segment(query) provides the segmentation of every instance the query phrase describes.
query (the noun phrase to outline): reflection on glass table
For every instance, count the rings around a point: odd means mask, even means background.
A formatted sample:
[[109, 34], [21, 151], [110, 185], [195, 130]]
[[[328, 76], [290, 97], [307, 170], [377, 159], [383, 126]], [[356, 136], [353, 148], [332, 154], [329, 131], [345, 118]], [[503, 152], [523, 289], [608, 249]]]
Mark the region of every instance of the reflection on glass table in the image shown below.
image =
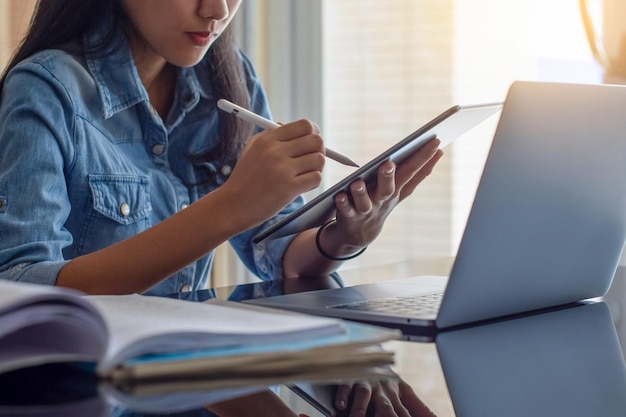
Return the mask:
[[169, 387], [162, 387], [159, 392], [144, 391], [141, 387], [136, 387], [132, 390], [124, 390], [100, 379], [90, 372], [86, 372], [81, 364], [50, 364], [25, 368], [0, 375], [0, 417], [18, 416], [29, 417], [103, 417], [145, 413], [174, 415], [212, 403], [252, 394], [266, 387], [234, 389], [203, 389], [194, 387], [192, 380], [185, 386], [180, 382]]
[[[613, 318], [605, 302], [583, 302], [571, 307], [515, 317], [438, 333], [426, 338], [421, 335], [404, 334], [407, 341], [432, 342], [437, 352], [456, 417], [525, 416], [586, 416], [590, 415], [623, 416], [626, 409], [626, 369]], [[179, 296], [198, 300], [214, 297], [240, 301], [257, 297], [263, 297], [299, 291], [299, 287], [284, 288], [282, 280], [268, 283], [249, 284], [219, 290], [184, 294]], [[335, 282], [309, 280], [300, 285], [310, 285], [314, 289], [333, 287]], [[410, 346], [423, 345], [410, 343], [402, 347], [411, 356], [422, 350]], [[400, 376], [415, 373], [403, 364], [399, 371]]]
[[626, 411], [626, 368], [613, 322], [607, 305], [601, 301], [541, 314], [442, 333], [436, 337], [436, 345], [456, 414], [460, 417], [566, 416], [571, 417], [604, 416], [623, 416]]
[[93, 374], [84, 372], [77, 367], [55, 364], [22, 369], [17, 371], [0, 374], [0, 417], [24, 416], [33, 417], [100, 417], [109, 416], [109, 407], [106, 400], [98, 394], [98, 380]]
[[[626, 409], [626, 368], [609, 307], [603, 302], [588, 302], [570, 308], [496, 321], [437, 333], [426, 343], [413, 343], [424, 340], [407, 336], [404, 341], [390, 342], [399, 360], [394, 370], [439, 417], [544, 416], [623, 416]], [[244, 399], [267, 386], [244, 389], [205, 389], [191, 386], [157, 387], [164, 391], [148, 392], [156, 387], [135, 387], [127, 391], [98, 380], [76, 368], [55, 365], [0, 375], [0, 416], [57, 417], [143, 415], [207, 415], [200, 405], [228, 398]], [[340, 285], [332, 276], [318, 279], [267, 282], [171, 295], [177, 298], [199, 302], [216, 298], [236, 301], [291, 292], [332, 287]], [[327, 405], [335, 382], [324, 385], [331, 390], [314, 390]], [[424, 358], [432, 353], [435, 365], [428, 365]], [[433, 395], [433, 390], [443, 394], [443, 406], [440, 397]], [[293, 407], [296, 412], [309, 411]], [[250, 415], [249, 407], [242, 415]], [[321, 414], [310, 412], [315, 417]]]

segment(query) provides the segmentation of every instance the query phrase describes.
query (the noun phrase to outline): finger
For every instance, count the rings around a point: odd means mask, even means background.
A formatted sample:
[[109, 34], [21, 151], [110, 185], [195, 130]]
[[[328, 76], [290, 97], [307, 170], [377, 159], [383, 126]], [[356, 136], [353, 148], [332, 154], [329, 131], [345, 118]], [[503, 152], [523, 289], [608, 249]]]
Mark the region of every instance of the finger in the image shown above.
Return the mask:
[[387, 200], [392, 197], [395, 191], [395, 164], [391, 161], [387, 161], [379, 167], [377, 175], [377, 180], [376, 191], [374, 197], [374, 201], [383, 201]]
[[433, 139], [426, 144], [419, 150], [398, 166], [396, 176], [396, 187], [399, 188], [403, 187], [419, 170], [431, 160], [433, 156], [437, 153], [439, 144], [440, 143], [438, 139]]
[[390, 400], [393, 409], [395, 413], [398, 417], [421, 417], [421, 414], [415, 414], [417, 415], [412, 414], [410, 410], [405, 406], [396, 392], [390, 394]]
[[399, 196], [399, 200], [401, 201], [411, 194], [420, 183], [428, 176], [432, 173], [434, 167], [443, 155], [443, 151], [438, 150], [432, 158], [407, 182], [402, 186]]
[[338, 411], [342, 411], [346, 410], [349, 399], [349, 396], [352, 389], [351, 385], [343, 384], [337, 386], [335, 397], [335, 407]]
[[437, 417], [429, 408], [416, 394], [413, 390], [406, 382], [402, 381], [399, 388], [399, 394], [404, 407], [408, 410], [410, 416], [419, 417]]
[[353, 386], [352, 393], [353, 394], [352, 403], [349, 412], [349, 417], [362, 417], [366, 415], [369, 403], [371, 399], [372, 390], [369, 384], [361, 383], [357, 383]]
[[322, 181], [322, 175], [320, 171], [311, 171], [304, 173], [297, 176], [293, 179], [293, 185], [298, 194], [300, 194], [318, 188]]
[[308, 191], [317, 187], [321, 184], [322, 178], [322, 173], [326, 160], [323, 154], [319, 153], [313, 153], [296, 158], [284, 157], [279, 157], [275, 154], [264, 154], [266, 164], [262, 170], [255, 175], [261, 175], [270, 183], [276, 183], [281, 184], [285, 191], [295, 191], [300, 193]]
[[369, 213], [372, 209], [372, 202], [368, 194], [365, 182], [361, 180], [358, 180], [350, 184], [350, 191], [352, 198], [353, 205], [356, 212], [361, 214], [365, 214]]
[[404, 417], [411, 417], [410, 415], [402, 414], [398, 414], [395, 407], [389, 399], [385, 397], [376, 399], [375, 403], [370, 405], [370, 409], [373, 409], [373, 417], [392, 417], [390, 416], [397, 417], [395, 416]]
[[285, 124], [281, 124], [280, 128], [274, 129], [273, 131], [277, 136], [278, 139], [282, 141], [288, 141], [293, 139], [299, 137], [310, 135], [319, 135], [320, 131], [319, 127], [311, 121], [306, 119], [303, 119]]
[[403, 406], [399, 396], [397, 381], [394, 379], [385, 380], [378, 381], [378, 387], [373, 390], [371, 403], [370, 406], [370, 414], [374, 417], [412, 417]]
[[335, 196], [335, 202], [337, 210], [337, 218], [342, 217], [347, 219], [354, 218], [358, 214], [350, 202], [347, 194], [342, 192]]
[[292, 174], [297, 176], [310, 172], [315, 171], [321, 173], [325, 165], [326, 159], [323, 154], [318, 152], [308, 154], [293, 158], [291, 162], [292, 166]]
[[323, 156], [325, 156], [325, 151], [323, 139], [319, 135], [313, 134], [298, 136], [287, 139], [283, 138], [276, 138], [280, 144], [281, 152], [290, 157], [294, 158], [312, 153], [319, 153]]

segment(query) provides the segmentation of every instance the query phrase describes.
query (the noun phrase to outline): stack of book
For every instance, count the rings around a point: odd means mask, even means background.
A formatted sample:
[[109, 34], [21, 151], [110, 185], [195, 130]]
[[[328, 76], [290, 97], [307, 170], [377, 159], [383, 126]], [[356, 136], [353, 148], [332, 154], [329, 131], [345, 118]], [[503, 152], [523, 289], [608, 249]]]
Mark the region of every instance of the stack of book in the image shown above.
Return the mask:
[[129, 398], [161, 396], [165, 394], [215, 391], [236, 392], [232, 390], [299, 381], [331, 381], [390, 376], [389, 366], [395, 361], [393, 352], [383, 349], [381, 343], [398, 338], [402, 335], [395, 330], [219, 300], [213, 300], [202, 303], [142, 295], [106, 296], [88, 296], [76, 291], [56, 287], [0, 281], [0, 373], [14, 372], [25, 368], [54, 363], [72, 364], [94, 374], [110, 392], [129, 394]]

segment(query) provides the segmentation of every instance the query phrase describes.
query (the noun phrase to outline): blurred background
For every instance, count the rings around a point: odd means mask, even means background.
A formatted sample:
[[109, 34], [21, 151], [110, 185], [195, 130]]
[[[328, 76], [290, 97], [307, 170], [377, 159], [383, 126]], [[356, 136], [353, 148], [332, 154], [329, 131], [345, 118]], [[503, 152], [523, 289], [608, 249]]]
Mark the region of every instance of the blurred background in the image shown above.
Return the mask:
[[[266, 88], [274, 119], [285, 122], [305, 117], [317, 122], [328, 145], [364, 163], [452, 105], [504, 100], [509, 86], [515, 80], [526, 80], [594, 83], [626, 83], [626, 55], [622, 41], [626, 30], [626, 2], [615, 0], [473, 0], [318, 0], [245, 0], [234, 24], [240, 45], [253, 61]], [[447, 274], [461, 237], [497, 120], [493, 118], [446, 148], [444, 158], [423, 185], [392, 214], [381, 237], [362, 256], [346, 263], [341, 272], [345, 280], [403, 276], [421, 273]], [[35, 2], [31, 0], [0, 0], [0, 65], [4, 65], [23, 34]], [[213, 278], [214, 286], [254, 280], [225, 245], [220, 251]], [[324, 188], [349, 173], [349, 169], [330, 160], [325, 171]]]
[[[318, 122], [328, 145], [351, 156], [358, 162], [364, 163], [451, 105], [503, 100], [513, 80], [526, 80], [595, 83], [620, 83], [619, 56], [626, 17], [626, 2], [611, 0], [509, 0], [505, 2], [490, 0], [386, 0], [328, 0], [324, 1], [256, 0], [244, 3], [239, 36], [243, 47], [256, 64], [267, 89], [275, 119], [285, 121], [306, 117]], [[495, 118], [461, 138], [445, 150], [445, 156], [425, 183], [392, 214], [381, 237], [367, 250], [367, 254], [351, 261], [343, 267], [342, 275], [349, 283], [354, 276], [359, 280], [420, 273], [447, 274], [461, 237], [497, 120]], [[325, 182], [331, 184], [348, 173], [346, 168], [331, 161], [327, 165]]]

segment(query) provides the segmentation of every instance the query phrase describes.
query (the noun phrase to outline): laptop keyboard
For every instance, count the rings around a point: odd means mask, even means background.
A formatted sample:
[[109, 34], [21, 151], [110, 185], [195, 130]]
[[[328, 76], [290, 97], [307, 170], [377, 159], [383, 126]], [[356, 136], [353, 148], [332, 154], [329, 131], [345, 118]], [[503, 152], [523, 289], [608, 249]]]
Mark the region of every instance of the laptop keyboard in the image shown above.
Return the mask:
[[330, 307], [333, 308], [361, 311], [365, 311], [398, 315], [405, 316], [414, 316], [427, 314], [432, 315], [436, 315], [439, 309], [444, 292], [436, 292], [438, 293], [423, 294], [408, 296], [397, 296], [371, 300], [366, 300], [337, 305]]

